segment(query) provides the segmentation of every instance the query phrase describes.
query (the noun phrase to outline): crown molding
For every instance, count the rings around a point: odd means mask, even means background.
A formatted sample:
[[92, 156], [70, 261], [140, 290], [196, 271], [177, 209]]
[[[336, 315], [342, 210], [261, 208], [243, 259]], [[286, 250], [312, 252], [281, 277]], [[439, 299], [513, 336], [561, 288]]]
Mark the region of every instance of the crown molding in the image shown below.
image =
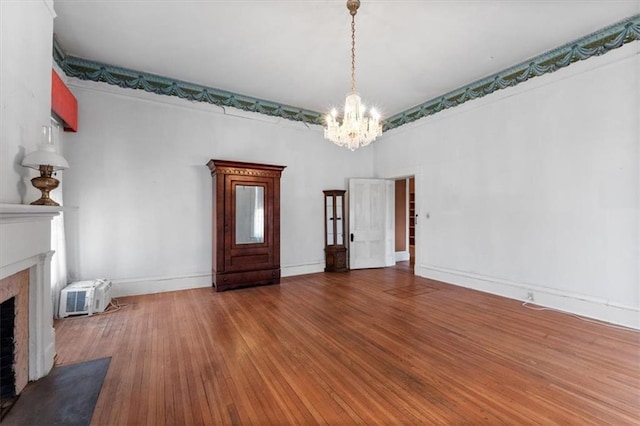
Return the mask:
[[49, 11], [49, 12], [51, 15], [52, 19], [55, 19], [57, 16], [56, 12], [55, 12], [53, 0], [43, 0], [43, 2]]
[[[586, 36], [482, 79], [394, 115], [383, 121], [383, 131], [387, 131], [505, 88], [514, 86], [535, 77], [550, 73], [576, 62], [604, 54], [627, 43], [640, 40], [640, 13]], [[125, 88], [142, 90], [160, 95], [172, 96], [198, 102], [204, 102], [223, 107], [232, 107], [240, 110], [258, 113], [308, 124], [324, 125], [324, 114], [317, 112], [192, 83], [67, 55], [54, 36], [53, 43], [53, 59], [67, 76], [97, 82], [102, 82]]]
[[620, 47], [628, 42], [640, 40], [640, 15], [634, 15], [624, 20], [570, 43], [564, 45], [509, 68], [411, 108], [386, 119], [382, 131], [390, 130], [444, 110], [508, 87], [512, 87], [528, 80], [563, 68], [575, 62], [598, 56]]
[[222, 90], [158, 75], [134, 70], [67, 55], [54, 35], [53, 46], [53, 57], [55, 61], [67, 76], [89, 81], [103, 82], [123, 88], [136, 89], [142, 90], [160, 95], [173, 96], [197, 102], [204, 102], [223, 107], [232, 107], [240, 110], [258, 113], [306, 123], [322, 125], [324, 119], [322, 114], [317, 112]]

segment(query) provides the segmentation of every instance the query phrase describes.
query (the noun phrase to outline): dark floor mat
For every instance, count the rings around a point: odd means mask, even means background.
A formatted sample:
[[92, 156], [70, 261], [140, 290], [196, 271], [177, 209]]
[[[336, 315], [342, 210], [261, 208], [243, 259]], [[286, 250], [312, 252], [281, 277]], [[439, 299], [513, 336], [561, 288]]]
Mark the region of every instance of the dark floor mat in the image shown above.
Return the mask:
[[2, 425], [89, 425], [100, 391], [110, 363], [110, 357], [79, 363], [54, 367], [49, 375], [35, 382], [29, 383], [25, 388], [11, 410], [2, 421]]

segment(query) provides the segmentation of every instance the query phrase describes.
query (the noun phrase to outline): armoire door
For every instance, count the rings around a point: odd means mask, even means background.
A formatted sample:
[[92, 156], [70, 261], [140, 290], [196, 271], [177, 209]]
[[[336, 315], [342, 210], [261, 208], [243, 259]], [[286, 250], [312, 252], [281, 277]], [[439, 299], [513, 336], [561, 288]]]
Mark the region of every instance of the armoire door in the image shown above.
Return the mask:
[[272, 183], [272, 179], [241, 176], [227, 176], [227, 186], [226, 193], [230, 195], [231, 200], [229, 204], [230, 211], [228, 215], [230, 232], [226, 232], [225, 249], [225, 270], [230, 272], [251, 269], [259, 269], [268, 268], [274, 265], [274, 227], [270, 226], [274, 221]]

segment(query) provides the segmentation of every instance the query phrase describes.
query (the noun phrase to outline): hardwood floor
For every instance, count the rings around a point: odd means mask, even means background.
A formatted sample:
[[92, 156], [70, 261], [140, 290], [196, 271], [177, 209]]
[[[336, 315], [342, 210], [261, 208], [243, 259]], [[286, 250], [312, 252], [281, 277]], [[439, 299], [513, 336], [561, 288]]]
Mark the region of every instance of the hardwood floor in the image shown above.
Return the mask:
[[280, 285], [217, 293], [210, 288], [124, 298], [119, 300], [129, 305], [114, 314], [56, 320], [57, 365], [111, 356], [111, 364], [92, 419], [94, 425], [140, 424], [157, 425], [226, 424], [589, 424], [638, 424], [640, 417], [640, 332], [612, 328], [553, 311], [536, 311], [525, 308], [519, 302], [413, 276], [405, 267], [283, 278]]

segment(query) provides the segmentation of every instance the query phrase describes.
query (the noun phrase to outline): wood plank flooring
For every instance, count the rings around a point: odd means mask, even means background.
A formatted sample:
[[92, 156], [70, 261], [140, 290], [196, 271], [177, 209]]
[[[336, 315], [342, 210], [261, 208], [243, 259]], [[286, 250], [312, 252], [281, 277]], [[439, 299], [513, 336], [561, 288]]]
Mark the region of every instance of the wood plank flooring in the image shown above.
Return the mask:
[[640, 423], [640, 332], [612, 328], [553, 311], [536, 311], [525, 308], [519, 302], [413, 276], [403, 268], [353, 271], [343, 274], [315, 274], [282, 279], [281, 285], [217, 293], [208, 288], [119, 299], [128, 306], [113, 314], [56, 320], [57, 365], [111, 356], [111, 363], [92, 420], [93, 425], [292, 424], [538, 424], [623, 425]]

